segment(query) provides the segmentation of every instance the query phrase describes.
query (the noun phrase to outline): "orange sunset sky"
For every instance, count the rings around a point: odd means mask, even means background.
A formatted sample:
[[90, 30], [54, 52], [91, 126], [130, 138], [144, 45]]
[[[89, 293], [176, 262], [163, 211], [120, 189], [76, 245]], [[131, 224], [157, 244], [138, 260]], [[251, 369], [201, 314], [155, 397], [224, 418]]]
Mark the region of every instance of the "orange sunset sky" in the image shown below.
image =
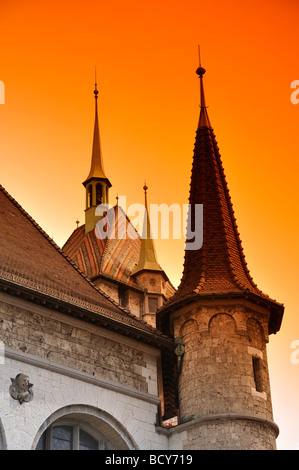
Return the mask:
[[[298, 281], [298, 234], [299, 106], [291, 102], [291, 83], [299, 78], [299, 4], [297, 0], [206, 1], [198, 0], [113, 0], [60, 0], [0, 0], [0, 79], [5, 85], [5, 104], [0, 105], [0, 130], [1, 184], [61, 247], [75, 228], [77, 219], [84, 224], [85, 193], [82, 184], [89, 171], [94, 117], [94, 70], [96, 65], [98, 78], [100, 131], [105, 171], [112, 184], [109, 201], [114, 204], [117, 194], [127, 196], [127, 205], [143, 201], [143, 183], [147, 180], [149, 203], [188, 203], [188, 197], [193, 148], [199, 112], [199, 83], [195, 71], [198, 65], [198, 44], [200, 44], [202, 64], [207, 70], [204, 80], [208, 111], [219, 145], [246, 258], [252, 276], [258, 287], [286, 306], [281, 331], [276, 335], [271, 335], [268, 350], [274, 418], [280, 428], [277, 449], [299, 449], [299, 365], [291, 362], [291, 341], [299, 340]], [[159, 261], [176, 287], [179, 283], [183, 266], [184, 240], [156, 240], [156, 247]]]

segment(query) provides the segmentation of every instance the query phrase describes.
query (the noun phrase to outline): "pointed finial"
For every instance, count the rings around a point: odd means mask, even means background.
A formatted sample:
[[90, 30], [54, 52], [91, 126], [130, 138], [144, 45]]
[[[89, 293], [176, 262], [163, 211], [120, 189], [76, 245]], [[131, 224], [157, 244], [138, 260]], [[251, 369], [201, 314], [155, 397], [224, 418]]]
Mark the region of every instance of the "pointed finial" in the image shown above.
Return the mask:
[[98, 96], [97, 96], [99, 92], [98, 93], [97, 84], [97, 79], [96, 70], [96, 66], [95, 69], [95, 87], [94, 92], [95, 98], [96, 100]]
[[201, 108], [199, 121], [198, 128], [203, 127], [211, 127], [211, 126], [207, 112], [207, 108], [205, 98], [203, 80], [203, 75], [205, 74], [206, 70], [201, 66], [200, 47], [198, 44], [199, 64], [199, 66], [196, 71], [197, 75], [199, 76], [200, 82], [200, 108]]
[[206, 70], [202, 67], [201, 66], [200, 48], [200, 45], [198, 45], [198, 49], [199, 61], [199, 66], [196, 71], [197, 74], [201, 77], [205, 74]]
[[119, 197], [117, 193], [116, 200], [117, 201], [116, 204], [118, 207], [118, 203]]
[[143, 188], [146, 194], [148, 187], [146, 184], [146, 183], [145, 181]]
[[79, 221], [77, 217], [76, 223], [77, 225], [77, 229], [78, 227], [80, 222]]

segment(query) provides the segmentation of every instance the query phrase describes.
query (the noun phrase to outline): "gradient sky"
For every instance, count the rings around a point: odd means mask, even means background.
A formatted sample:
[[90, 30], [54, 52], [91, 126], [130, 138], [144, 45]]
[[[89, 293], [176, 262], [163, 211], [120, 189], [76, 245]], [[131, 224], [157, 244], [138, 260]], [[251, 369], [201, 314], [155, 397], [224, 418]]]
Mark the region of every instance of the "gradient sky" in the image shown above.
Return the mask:
[[[268, 350], [274, 418], [281, 430], [277, 443], [279, 449], [299, 449], [299, 406], [297, 402], [299, 387], [299, 366], [291, 363], [291, 342], [299, 339], [298, 300], [298, 234], [299, 106], [291, 103], [291, 83], [299, 78], [298, 42], [299, 5], [296, 0], [207, 1], [197, 0], [172, 1], [102, 0], [69, 1], [0, 0], [0, 79], [5, 85], [5, 104], [0, 106], [0, 130], [1, 184], [61, 247], [75, 228], [77, 218], [84, 224], [85, 193], [82, 183], [87, 176], [90, 164], [94, 115], [94, 70], [96, 64], [98, 77], [100, 130], [105, 171], [113, 186], [110, 191], [110, 200], [113, 204], [117, 195], [126, 195], [128, 204], [143, 202], [143, 185], [146, 178], [149, 203], [187, 204], [194, 142], [199, 112], [199, 83], [195, 71], [198, 65], [198, 45], [200, 43], [202, 64], [207, 70], [204, 80], [209, 115], [218, 141], [249, 269], [257, 286], [286, 307], [281, 331], [270, 339]], [[179, 283], [182, 271], [184, 247], [183, 240], [157, 240], [156, 245], [159, 261], [176, 287]]]

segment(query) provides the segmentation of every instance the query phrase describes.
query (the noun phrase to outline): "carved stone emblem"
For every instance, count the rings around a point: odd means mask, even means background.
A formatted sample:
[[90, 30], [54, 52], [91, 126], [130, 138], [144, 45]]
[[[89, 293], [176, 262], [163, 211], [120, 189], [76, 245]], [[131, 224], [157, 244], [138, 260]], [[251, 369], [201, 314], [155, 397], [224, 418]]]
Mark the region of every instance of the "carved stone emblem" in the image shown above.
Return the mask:
[[27, 375], [20, 373], [21, 374], [17, 374], [15, 378], [11, 378], [12, 383], [9, 388], [9, 391], [12, 398], [18, 400], [21, 405], [24, 402], [29, 402], [31, 401], [33, 397], [33, 393], [31, 389], [32, 385], [34, 384], [29, 383], [29, 379]]

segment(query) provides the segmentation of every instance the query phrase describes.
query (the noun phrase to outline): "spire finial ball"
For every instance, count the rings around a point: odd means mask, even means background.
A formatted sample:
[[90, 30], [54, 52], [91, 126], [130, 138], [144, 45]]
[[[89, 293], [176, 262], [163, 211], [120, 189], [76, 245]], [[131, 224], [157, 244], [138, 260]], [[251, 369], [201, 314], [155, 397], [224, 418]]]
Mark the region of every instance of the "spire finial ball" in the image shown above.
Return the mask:
[[196, 72], [199, 76], [203, 76], [205, 74], [206, 70], [202, 67], [201, 66], [197, 68]]

